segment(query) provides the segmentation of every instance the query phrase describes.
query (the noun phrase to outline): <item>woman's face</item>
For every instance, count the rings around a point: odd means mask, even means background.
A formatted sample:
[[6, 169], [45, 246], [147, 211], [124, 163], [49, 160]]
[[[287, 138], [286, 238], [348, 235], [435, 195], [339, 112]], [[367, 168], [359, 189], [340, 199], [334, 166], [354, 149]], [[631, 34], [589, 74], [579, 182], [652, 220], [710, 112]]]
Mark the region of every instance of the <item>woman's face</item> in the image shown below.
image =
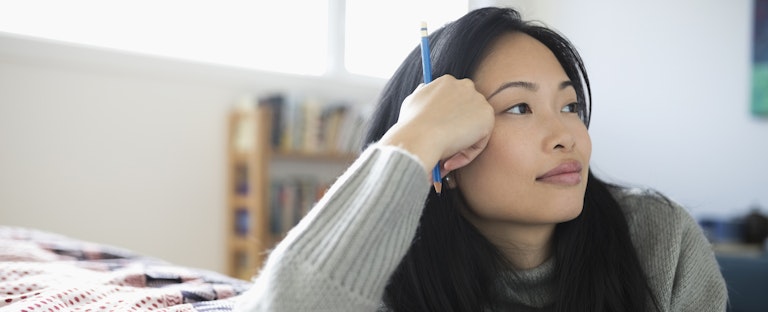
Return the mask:
[[521, 33], [513, 33], [501, 36], [480, 65], [473, 78], [477, 90], [484, 95], [495, 111], [495, 125], [487, 146], [483, 152], [467, 166], [456, 171], [454, 177], [469, 206], [464, 213], [476, 226], [513, 223], [531, 225], [560, 223], [572, 219], [579, 215], [582, 209], [591, 152], [591, 141], [586, 128], [576, 110], [577, 95], [567, 75], [551, 51], [536, 39]]

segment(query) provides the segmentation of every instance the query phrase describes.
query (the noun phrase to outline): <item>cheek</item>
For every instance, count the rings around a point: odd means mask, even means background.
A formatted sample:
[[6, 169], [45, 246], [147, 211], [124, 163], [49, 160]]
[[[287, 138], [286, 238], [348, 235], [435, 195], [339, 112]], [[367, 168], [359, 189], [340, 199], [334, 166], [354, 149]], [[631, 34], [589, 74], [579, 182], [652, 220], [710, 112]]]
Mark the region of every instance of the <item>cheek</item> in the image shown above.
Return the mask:
[[459, 172], [463, 177], [474, 180], [498, 178], [507, 174], [518, 172], [517, 167], [524, 167], [525, 151], [531, 146], [527, 146], [529, 141], [513, 132], [503, 130], [496, 127], [492, 133], [485, 149], [468, 165]]
[[576, 141], [577, 149], [583, 158], [583, 160], [586, 164], [590, 163], [591, 156], [592, 146], [591, 138], [585, 125], [581, 124], [578, 130], [574, 134]]
[[458, 186], [464, 194], [469, 204], [473, 206], [481, 201], [487, 205], [501, 204], [502, 199], [509, 197], [510, 193], [525, 189], [524, 185], [529, 179], [532, 184], [535, 179], [535, 173], [531, 172], [535, 156], [525, 152], [535, 147], [531, 146], [530, 140], [526, 140], [515, 132], [503, 131], [495, 129], [485, 150], [474, 160], [470, 164], [456, 172]]

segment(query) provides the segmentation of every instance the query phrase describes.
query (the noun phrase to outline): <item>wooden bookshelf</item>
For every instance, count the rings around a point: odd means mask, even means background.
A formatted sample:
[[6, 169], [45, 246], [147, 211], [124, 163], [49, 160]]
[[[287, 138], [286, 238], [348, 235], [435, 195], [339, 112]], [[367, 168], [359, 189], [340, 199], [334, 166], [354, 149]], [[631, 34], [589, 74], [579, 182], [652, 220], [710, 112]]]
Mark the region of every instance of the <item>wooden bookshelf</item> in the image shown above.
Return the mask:
[[[253, 109], [251, 110], [237, 110], [232, 112], [229, 117], [228, 144], [228, 170], [227, 187], [228, 193], [227, 212], [227, 235], [228, 239], [227, 248], [227, 259], [228, 274], [234, 277], [248, 279], [255, 274], [259, 264], [263, 261], [263, 251], [269, 247], [264, 243], [268, 240], [267, 223], [268, 218], [267, 211], [262, 208], [268, 206], [268, 200], [266, 191], [267, 177], [263, 172], [268, 166], [270, 153], [260, 151], [261, 147], [269, 147], [270, 113], [268, 109]], [[249, 142], [238, 142], [237, 138], [247, 131], [251, 137]]]
[[[321, 151], [287, 150], [279, 147], [274, 137], [276, 114], [272, 105], [254, 105], [253, 107], [239, 108], [232, 111], [229, 117], [228, 142], [227, 213], [227, 259], [228, 275], [243, 279], [250, 279], [258, 272], [270, 250], [283, 238], [286, 233], [308, 211], [330, 182], [327, 178], [319, 177], [315, 180], [312, 176], [315, 171], [333, 165], [342, 169], [356, 158], [356, 153], [348, 152], [325, 148]], [[277, 177], [272, 171], [281, 162], [291, 165], [300, 164], [311, 169], [300, 171], [307, 176], [293, 178]], [[342, 170], [335, 170], [333, 174], [340, 174]]]

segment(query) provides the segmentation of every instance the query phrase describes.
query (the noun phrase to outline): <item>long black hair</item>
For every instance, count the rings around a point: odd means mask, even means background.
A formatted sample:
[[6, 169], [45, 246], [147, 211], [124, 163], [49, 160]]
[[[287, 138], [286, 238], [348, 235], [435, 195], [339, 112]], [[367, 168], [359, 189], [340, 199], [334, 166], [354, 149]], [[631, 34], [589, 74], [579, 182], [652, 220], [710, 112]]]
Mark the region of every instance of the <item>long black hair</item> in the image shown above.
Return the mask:
[[[390, 279], [383, 300], [392, 311], [481, 311], [492, 309], [501, 294], [494, 289], [500, 278], [510, 267], [501, 252], [459, 213], [466, 204], [459, 189], [444, 188], [441, 197], [433, 192], [428, 196], [416, 235], [407, 253]], [[576, 219], [556, 225], [553, 241], [555, 311], [646, 311], [651, 293], [630, 238], [627, 222], [618, 204], [609, 191], [612, 186], [598, 179], [589, 171], [583, 210]], [[471, 78], [488, 49], [500, 35], [516, 32], [528, 34], [548, 47], [554, 54], [572, 82], [577, 93], [579, 116], [588, 127], [591, 113], [591, 96], [589, 81], [581, 58], [571, 43], [556, 32], [539, 24], [523, 21], [517, 11], [507, 8], [481, 8], [433, 32], [430, 36], [433, 77], [450, 74], [457, 78]], [[382, 91], [366, 137], [366, 143], [376, 142], [397, 120], [401, 104], [422, 80], [420, 52], [418, 47], [409, 54]]]

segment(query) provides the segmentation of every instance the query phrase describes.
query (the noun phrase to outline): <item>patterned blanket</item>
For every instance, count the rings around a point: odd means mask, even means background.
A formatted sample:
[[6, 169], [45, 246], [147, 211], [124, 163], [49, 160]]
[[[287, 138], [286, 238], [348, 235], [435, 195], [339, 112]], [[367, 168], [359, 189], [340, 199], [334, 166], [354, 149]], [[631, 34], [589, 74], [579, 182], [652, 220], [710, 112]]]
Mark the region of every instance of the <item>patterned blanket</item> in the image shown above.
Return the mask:
[[214, 272], [178, 266], [115, 247], [81, 241], [50, 233], [30, 229], [10, 227], [0, 227], [0, 311], [212, 311], [232, 311], [233, 298], [243, 292], [250, 286], [249, 282], [228, 277]]

